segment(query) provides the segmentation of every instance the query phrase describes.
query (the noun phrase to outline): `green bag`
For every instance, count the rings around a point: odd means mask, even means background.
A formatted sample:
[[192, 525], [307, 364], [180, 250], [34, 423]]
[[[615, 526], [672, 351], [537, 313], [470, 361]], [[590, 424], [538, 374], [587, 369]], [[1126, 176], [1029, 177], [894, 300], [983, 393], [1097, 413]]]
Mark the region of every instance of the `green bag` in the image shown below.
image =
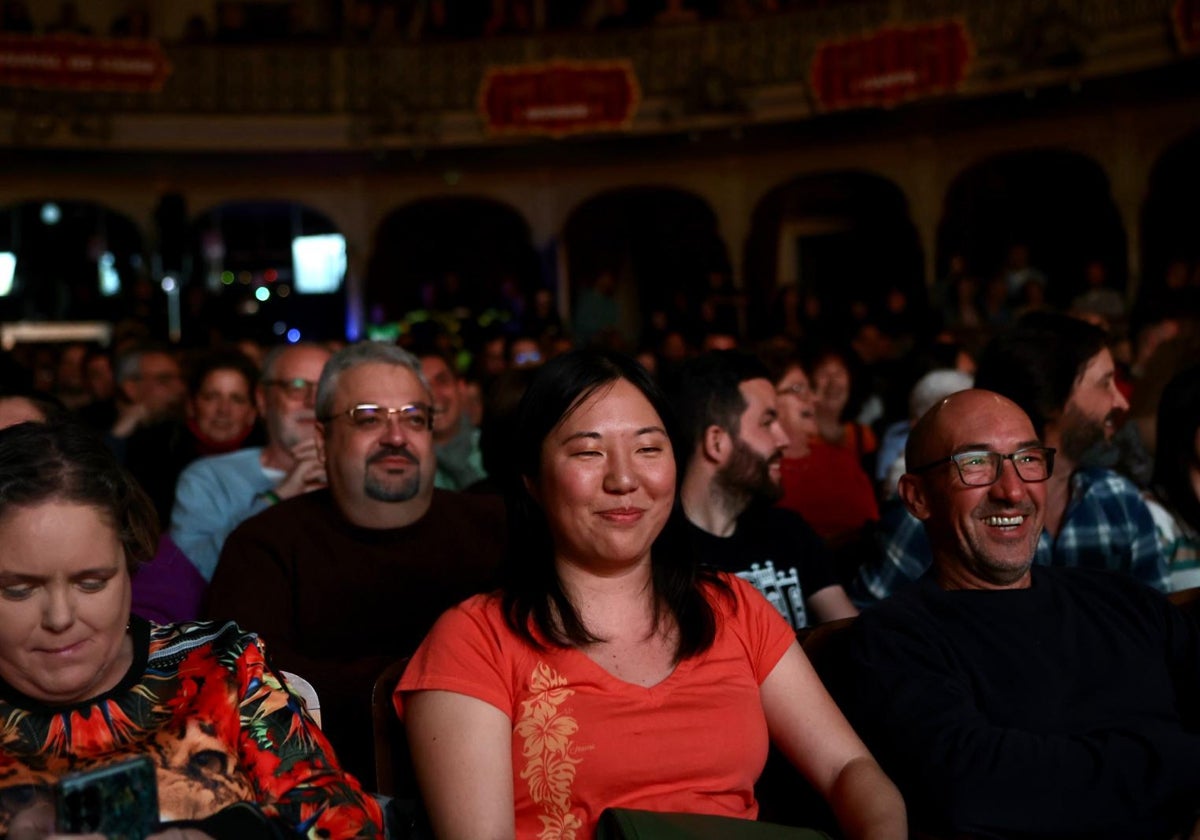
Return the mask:
[[666, 813], [634, 809], [608, 808], [601, 815], [597, 825], [596, 840], [831, 840], [830, 836], [819, 831], [728, 817], [686, 813]]

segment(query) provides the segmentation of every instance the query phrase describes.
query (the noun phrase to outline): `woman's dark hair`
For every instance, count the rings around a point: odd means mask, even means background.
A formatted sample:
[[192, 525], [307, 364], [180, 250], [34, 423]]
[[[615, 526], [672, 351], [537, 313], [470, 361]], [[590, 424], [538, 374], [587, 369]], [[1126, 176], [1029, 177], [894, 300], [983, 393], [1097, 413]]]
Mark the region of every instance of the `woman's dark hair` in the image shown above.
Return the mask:
[[[572, 350], [547, 362], [533, 380], [517, 408], [511, 443], [513, 470], [504, 480], [509, 514], [509, 537], [503, 597], [504, 614], [511, 629], [536, 647], [541, 647], [533, 628], [553, 644], [566, 647], [603, 641], [588, 630], [562, 587], [554, 565], [555, 547], [544, 513], [525, 487], [525, 480], [535, 484], [540, 480], [542, 443], [560, 423], [593, 394], [621, 379], [629, 382], [646, 397], [663, 422], [676, 452], [680, 451], [669, 404], [646, 370], [631, 358], [603, 349]], [[715, 639], [716, 618], [700, 584], [710, 582], [723, 586], [715, 573], [698, 568], [688, 551], [677, 548], [668, 525], [652, 547], [652, 578], [657, 610], [668, 610], [678, 625], [677, 661], [705, 651]]]
[[158, 520], [153, 504], [134, 478], [122, 468], [101, 438], [92, 430], [73, 420], [56, 420], [45, 423], [22, 423], [0, 431], [0, 520], [16, 508], [27, 508], [49, 501], [59, 500], [86, 505], [101, 511], [115, 530], [125, 550], [127, 568], [131, 573], [154, 556], [158, 534]]
[[1157, 414], [1155, 454], [1152, 484], [1161, 500], [1193, 529], [1200, 531], [1200, 500], [1192, 486], [1191, 471], [1200, 468], [1200, 460], [1196, 452], [1196, 438], [1200, 423], [1200, 364], [1178, 373], [1167, 385], [1162, 392]]
[[230, 370], [241, 375], [247, 383], [247, 389], [252, 401], [260, 373], [254, 361], [238, 350], [223, 349], [206, 353], [197, 359], [189, 372], [187, 383], [189, 396], [195, 397], [203, 387], [205, 379], [212, 373], [219, 370]]
[[796, 341], [784, 336], [775, 336], [762, 343], [757, 349], [756, 354], [765, 367], [773, 384], [777, 384], [794, 368], [798, 368], [811, 380], [816, 358], [817, 347], [810, 342]]

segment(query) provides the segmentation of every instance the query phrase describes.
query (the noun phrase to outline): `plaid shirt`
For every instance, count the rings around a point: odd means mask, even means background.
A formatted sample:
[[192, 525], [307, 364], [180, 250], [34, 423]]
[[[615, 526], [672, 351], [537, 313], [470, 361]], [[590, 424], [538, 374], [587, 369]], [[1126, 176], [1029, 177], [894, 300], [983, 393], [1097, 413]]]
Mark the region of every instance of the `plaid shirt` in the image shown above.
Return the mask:
[[[1151, 512], [1135, 486], [1120, 474], [1105, 468], [1080, 468], [1071, 477], [1071, 495], [1057, 537], [1053, 537], [1045, 530], [1041, 533], [1034, 561], [1040, 565], [1101, 568], [1123, 572], [1160, 591], [1168, 591], [1167, 562], [1160, 549]], [[861, 607], [885, 598], [901, 587], [923, 575], [932, 562], [931, 549], [922, 523], [898, 504], [884, 513], [881, 523], [882, 557], [860, 568], [850, 588], [851, 599]]]

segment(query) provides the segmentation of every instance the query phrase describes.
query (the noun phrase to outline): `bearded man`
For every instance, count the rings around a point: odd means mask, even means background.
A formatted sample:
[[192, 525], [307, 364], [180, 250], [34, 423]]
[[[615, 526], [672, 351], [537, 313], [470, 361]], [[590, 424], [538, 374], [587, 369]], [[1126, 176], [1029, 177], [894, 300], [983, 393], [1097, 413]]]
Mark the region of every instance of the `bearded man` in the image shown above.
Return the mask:
[[735, 574], [755, 585], [796, 628], [858, 614], [841, 586], [835, 581], [826, 545], [797, 513], [772, 506], [781, 496], [781, 460], [789, 438], [780, 423], [776, 392], [765, 366], [756, 358], [734, 351], [712, 351], [688, 361], [680, 371], [672, 401], [681, 425], [681, 446], [688, 448], [677, 456], [683, 470], [680, 493], [681, 503], [668, 534], [685, 542], [686, 549], [703, 564]]
[[[904, 797], [914, 836], [1113, 840], [1197, 837], [1200, 799], [1200, 639], [1196, 624], [1159, 594], [1121, 574], [1094, 568], [1060, 568], [1034, 564], [1060, 463], [1055, 450], [1041, 442], [1031, 419], [1015, 402], [991, 391], [965, 390], [939, 401], [912, 429], [898, 490], [905, 507], [922, 523], [932, 547], [932, 567], [918, 582], [862, 614], [848, 638], [837, 700]], [[1110, 366], [1084, 369], [1081, 384], [1096, 391], [1070, 408], [1072, 413], [1101, 423], [1117, 400], [1103, 395]], [[1077, 443], [1064, 441], [1060, 429], [1055, 441], [1068, 452]]]
[[[1123, 573], [1154, 588], [1166, 591], [1168, 578], [1167, 562], [1159, 547], [1150, 511], [1133, 482], [1111, 469], [1088, 465], [1086, 457], [1109, 445], [1129, 404], [1116, 386], [1114, 363], [1104, 331], [1090, 324], [1061, 314], [1033, 313], [988, 343], [979, 359], [974, 386], [1005, 396], [1027, 414], [1039, 438], [1056, 451], [1055, 470], [1045, 487], [1044, 528], [1039, 532], [1034, 564], [1107, 569]], [[861, 567], [850, 589], [860, 607], [878, 600], [919, 578], [930, 566], [932, 555], [928, 539], [919, 521], [910, 514], [896, 521], [885, 536], [883, 557]]]

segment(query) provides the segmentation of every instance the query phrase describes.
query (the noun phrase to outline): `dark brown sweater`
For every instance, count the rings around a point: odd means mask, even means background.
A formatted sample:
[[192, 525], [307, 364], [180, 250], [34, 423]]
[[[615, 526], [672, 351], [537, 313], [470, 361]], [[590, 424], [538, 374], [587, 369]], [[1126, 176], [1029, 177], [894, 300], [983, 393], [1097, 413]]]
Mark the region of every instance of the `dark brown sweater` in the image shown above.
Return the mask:
[[232, 619], [263, 637], [275, 667], [297, 673], [314, 684], [321, 701], [323, 727], [343, 765], [370, 788], [374, 781], [370, 700], [374, 678], [392, 661], [412, 653], [442, 611], [473, 594], [493, 588], [505, 541], [503, 506], [499, 497], [436, 491], [430, 509], [421, 520], [405, 528], [381, 530], [356, 527], [342, 516], [327, 489], [289, 499], [244, 522], [227, 539], [209, 591], [208, 616]]

